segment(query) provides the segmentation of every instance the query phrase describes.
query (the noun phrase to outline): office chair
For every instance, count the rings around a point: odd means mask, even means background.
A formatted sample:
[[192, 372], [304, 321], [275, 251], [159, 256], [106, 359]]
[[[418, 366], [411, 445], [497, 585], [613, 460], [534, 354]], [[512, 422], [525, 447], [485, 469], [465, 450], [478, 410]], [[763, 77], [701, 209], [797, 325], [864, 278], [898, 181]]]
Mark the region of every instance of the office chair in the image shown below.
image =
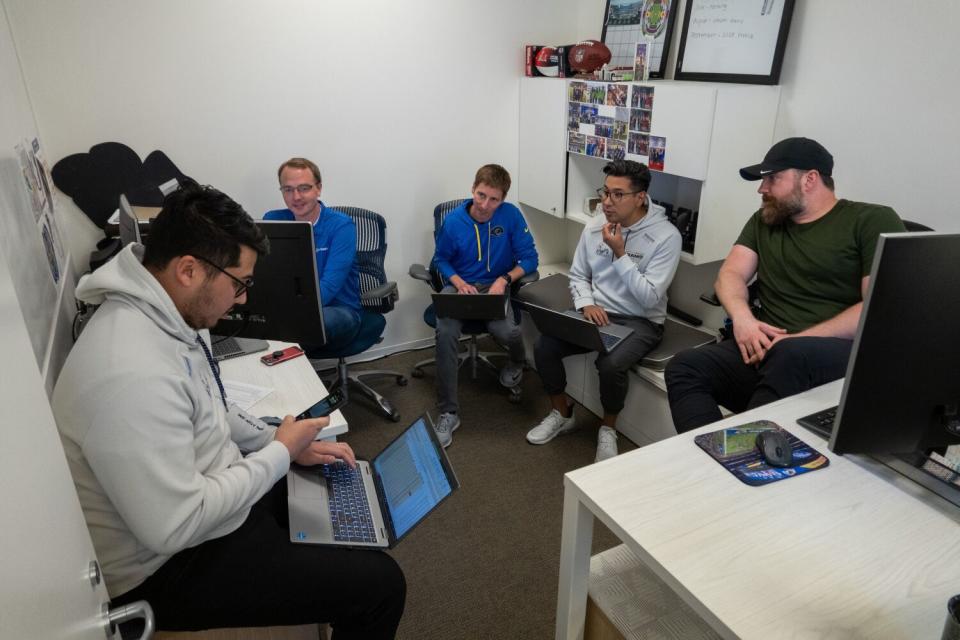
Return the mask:
[[[498, 375], [500, 368], [495, 365], [491, 359], [495, 357], [505, 358], [509, 355], [504, 352], [480, 352], [478, 345], [478, 337], [486, 333], [486, 323], [482, 321], [464, 321], [461, 333], [467, 338], [467, 349], [458, 355], [458, 367], [462, 368], [464, 364], [469, 362], [471, 379], [476, 380], [480, 366]], [[412, 264], [408, 272], [411, 277], [429, 283], [434, 292], [440, 292], [445, 284], [441, 275], [431, 264], [429, 268], [421, 264]], [[433, 213], [434, 223], [434, 238], [436, 242], [447, 215], [466, 200], [461, 198], [442, 202], [436, 206]], [[515, 295], [519, 288], [538, 279], [540, 275], [536, 271], [522, 277], [511, 285], [511, 296]], [[435, 364], [435, 358], [430, 358], [415, 364], [411, 372], [412, 377], [420, 378], [424, 376], [424, 367]], [[435, 330], [437, 325], [437, 319], [432, 303], [425, 310], [423, 316], [425, 322]], [[521, 399], [520, 385], [509, 389], [509, 402], [518, 403]], [[520, 324], [520, 310], [516, 305], [512, 305], [515, 321]]]
[[350, 374], [345, 358], [362, 353], [382, 340], [386, 322], [383, 314], [392, 311], [398, 298], [397, 282], [388, 281], [385, 273], [384, 262], [387, 245], [385, 220], [381, 215], [360, 207], [331, 207], [351, 217], [355, 224], [357, 235], [357, 251], [356, 256], [359, 272], [359, 286], [363, 313], [358, 331], [351, 342], [340, 349], [327, 354], [329, 358], [338, 358], [337, 375], [333, 384], [349, 395], [349, 388], [353, 387], [371, 399], [385, 416], [395, 422], [399, 421], [401, 415], [386, 398], [365, 383], [364, 379], [383, 377], [394, 377], [397, 384], [405, 387], [408, 378], [398, 372], [385, 370], [367, 370]]

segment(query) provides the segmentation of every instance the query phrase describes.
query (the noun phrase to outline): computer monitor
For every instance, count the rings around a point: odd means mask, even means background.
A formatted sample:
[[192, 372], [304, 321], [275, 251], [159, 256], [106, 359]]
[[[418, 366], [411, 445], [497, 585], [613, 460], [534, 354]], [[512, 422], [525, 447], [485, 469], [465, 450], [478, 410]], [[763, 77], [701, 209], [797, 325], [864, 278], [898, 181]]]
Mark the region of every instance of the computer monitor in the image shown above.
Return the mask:
[[312, 225], [307, 222], [258, 220], [257, 224], [269, 239], [271, 253], [258, 259], [254, 273], [254, 286], [248, 290], [246, 304], [238, 305], [210, 331], [218, 335], [268, 339], [296, 342], [302, 345], [317, 346], [326, 343], [318, 281]]
[[139, 222], [126, 196], [121, 194], [119, 200], [119, 216], [118, 223], [121, 246], [124, 247], [133, 242], [141, 243], [142, 241]]
[[837, 415], [829, 446], [835, 453], [907, 454], [960, 442], [960, 417], [957, 412], [960, 401], [960, 280], [957, 276], [957, 258], [960, 254], [960, 233], [929, 233], [881, 234], [872, 268], [869, 288], [852, 349]]

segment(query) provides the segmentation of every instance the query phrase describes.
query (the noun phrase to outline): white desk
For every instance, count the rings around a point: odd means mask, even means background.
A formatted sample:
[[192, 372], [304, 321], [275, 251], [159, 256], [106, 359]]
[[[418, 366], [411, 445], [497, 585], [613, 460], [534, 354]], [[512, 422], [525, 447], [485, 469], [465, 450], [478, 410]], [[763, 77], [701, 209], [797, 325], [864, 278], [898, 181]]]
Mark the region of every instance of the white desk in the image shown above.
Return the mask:
[[[220, 361], [221, 377], [225, 380], [235, 381], [275, 389], [272, 393], [253, 405], [247, 412], [255, 416], [276, 416], [281, 418], [288, 414], [297, 415], [324, 397], [328, 392], [304, 355], [273, 366], [266, 366], [260, 362], [260, 356], [292, 345], [283, 342], [269, 341], [270, 351]], [[347, 422], [338, 409], [330, 415], [330, 424], [321, 431], [318, 438], [325, 440], [348, 432]]]
[[[960, 592], [960, 517], [950, 504], [866, 457], [833, 455], [823, 439], [795, 424], [796, 418], [838, 403], [842, 380], [566, 474], [556, 638], [582, 638], [594, 517], [599, 519], [721, 635], [728, 638], [939, 638], [949, 597]], [[829, 457], [830, 467], [760, 487], [745, 486], [692, 442], [694, 435], [763, 418], [771, 419]]]

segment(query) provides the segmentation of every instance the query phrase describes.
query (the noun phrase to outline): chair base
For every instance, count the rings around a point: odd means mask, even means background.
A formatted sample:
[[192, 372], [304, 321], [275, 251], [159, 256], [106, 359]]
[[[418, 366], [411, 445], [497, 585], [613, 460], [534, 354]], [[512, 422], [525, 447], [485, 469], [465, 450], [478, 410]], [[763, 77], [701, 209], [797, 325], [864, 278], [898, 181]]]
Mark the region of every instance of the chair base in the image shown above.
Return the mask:
[[[471, 379], [478, 380], [478, 372], [481, 366], [499, 377], [500, 368], [490, 358], [508, 358], [509, 354], [505, 352], [481, 352], [478, 347], [477, 336], [472, 335], [467, 338], [467, 349], [458, 354], [458, 370], [463, 368], [464, 364], [469, 362]], [[415, 364], [411, 372], [411, 377], [422, 378], [425, 374], [423, 367], [432, 366], [436, 364], [436, 358], [429, 358]], [[519, 385], [508, 389], [510, 402], [516, 403], [521, 400], [521, 389]]]
[[338, 388], [343, 390], [349, 402], [351, 389], [361, 393], [372, 401], [380, 413], [385, 417], [397, 423], [400, 419], [400, 413], [395, 409], [390, 401], [363, 381], [366, 379], [389, 377], [393, 377], [398, 386], [406, 386], [408, 382], [407, 378], [398, 372], [386, 370], [365, 370], [350, 374], [345, 358], [340, 358], [336, 367], [336, 377], [326, 385], [331, 388]]

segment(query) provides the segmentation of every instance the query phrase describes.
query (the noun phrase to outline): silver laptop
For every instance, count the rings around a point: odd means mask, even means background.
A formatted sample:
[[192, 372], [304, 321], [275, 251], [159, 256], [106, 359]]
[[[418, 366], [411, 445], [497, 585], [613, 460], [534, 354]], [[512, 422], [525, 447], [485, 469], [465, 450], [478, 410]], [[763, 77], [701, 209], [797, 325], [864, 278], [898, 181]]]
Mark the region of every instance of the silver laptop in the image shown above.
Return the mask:
[[211, 334], [210, 338], [212, 355], [217, 362], [233, 358], [257, 353], [265, 351], [269, 348], [269, 344], [266, 340], [254, 338], [247, 338], [228, 336], [220, 336]]
[[557, 311], [527, 302], [526, 306], [535, 324], [540, 332], [588, 349], [602, 353], [609, 353], [633, 332], [632, 328], [612, 323], [606, 326], [601, 327], [584, 318], [580, 312], [571, 310]]
[[463, 320], [500, 320], [506, 317], [507, 296], [503, 294], [494, 294], [480, 293], [476, 294], [442, 293], [433, 293], [432, 297], [434, 310], [438, 318], [453, 318]]
[[417, 525], [460, 485], [434, 431], [429, 416], [425, 414], [407, 428], [370, 462], [358, 460], [355, 470], [343, 463], [313, 467], [293, 466], [287, 476], [290, 537], [292, 542], [338, 546], [384, 548], [391, 548]]

